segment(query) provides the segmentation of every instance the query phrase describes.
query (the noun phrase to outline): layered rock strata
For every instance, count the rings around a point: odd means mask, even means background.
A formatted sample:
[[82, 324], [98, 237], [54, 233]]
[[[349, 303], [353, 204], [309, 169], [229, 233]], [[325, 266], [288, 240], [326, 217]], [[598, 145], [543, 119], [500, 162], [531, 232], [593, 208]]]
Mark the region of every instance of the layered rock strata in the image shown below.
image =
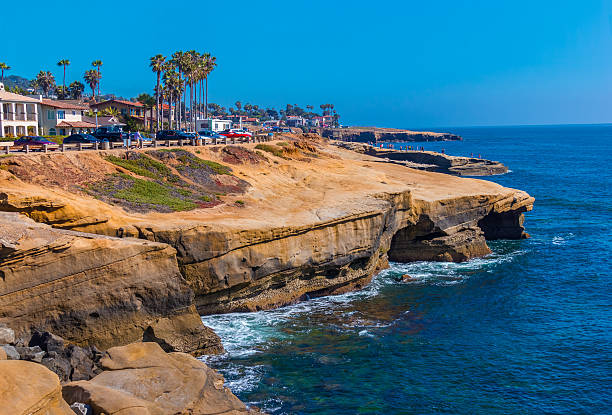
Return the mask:
[[[108, 239], [113, 244], [140, 244], [140, 249], [176, 254], [179, 270], [194, 295], [193, 300], [175, 300], [175, 294], [183, 290], [153, 290], [146, 303], [195, 305], [200, 313], [243, 311], [271, 308], [310, 297], [344, 292], [362, 287], [389, 261], [412, 261], [419, 260], [462, 261], [489, 253], [486, 239], [525, 237], [522, 214], [531, 209], [534, 200], [528, 194], [489, 182], [415, 170], [399, 165], [380, 162], [379, 158], [344, 150], [316, 141], [284, 152], [287, 142], [260, 147], [259, 157], [250, 157], [248, 162], [237, 156], [231, 158], [233, 174], [250, 184], [247, 193], [219, 195], [222, 204], [210, 208], [169, 214], [129, 212], [62, 188], [41, 189], [40, 183], [5, 179], [0, 208], [21, 212], [39, 221], [65, 228], [102, 234], [136, 237], [154, 242], [151, 246], [144, 241]], [[167, 324], [132, 323], [111, 309], [107, 315], [119, 325], [135, 326], [151, 340], [160, 342], [164, 327], [171, 334], [177, 317], [164, 317]], [[75, 154], [70, 162], [74, 168], [105, 170], [104, 160], [85, 160]], [[205, 148], [191, 151], [193, 155], [224, 164], [223, 151]], [[161, 267], [163, 278], [180, 286], [177, 267], [172, 272], [161, 258], [154, 268]], [[31, 156], [28, 162], [32, 169], [49, 161], [45, 156]], [[185, 339], [193, 337], [186, 329]], [[192, 319], [193, 310], [184, 319]], [[144, 315], [160, 315], [147, 311]]]
[[327, 128], [320, 130], [323, 137], [345, 141], [362, 142], [394, 142], [439, 141], [452, 141], [463, 140], [460, 136], [449, 133], [443, 133], [416, 131], [389, 128], [369, 127], [351, 127], [347, 128]]
[[203, 326], [193, 305], [193, 292], [183, 279], [178, 268], [174, 249], [168, 245], [128, 238], [116, 238], [51, 228], [15, 213], [0, 213], [0, 320], [9, 323], [18, 336], [27, 336], [32, 328], [49, 330], [76, 344], [95, 345], [102, 349], [143, 339], [159, 341], [166, 349], [200, 354], [222, 351], [220, 340], [211, 330]]

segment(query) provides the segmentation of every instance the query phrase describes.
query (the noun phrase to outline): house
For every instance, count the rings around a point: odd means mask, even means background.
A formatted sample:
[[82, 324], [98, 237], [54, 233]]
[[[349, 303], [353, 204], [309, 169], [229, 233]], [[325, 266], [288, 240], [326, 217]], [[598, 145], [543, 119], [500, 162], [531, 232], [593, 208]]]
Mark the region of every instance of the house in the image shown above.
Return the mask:
[[39, 119], [39, 124], [40, 130], [43, 135], [69, 135], [79, 133], [87, 133], [92, 132], [96, 125], [92, 123], [83, 120], [84, 113], [88, 110], [88, 107], [67, 102], [41, 98], [40, 104], [41, 112]]
[[39, 100], [6, 91], [3, 83], [0, 83], [0, 137], [15, 137], [27, 135], [38, 135], [38, 126]]
[[288, 116], [286, 120], [286, 125], [290, 127], [300, 127], [305, 125], [307, 120], [303, 117], [299, 116]]
[[263, 126], [266, 127], [279, 127], [281, 123], [281, 121], [279, 120], [268, 120], [263, 122]]
[[214, 119], [207, 118], [209, 119], [196, 119], [196, 126], [198, 131], [205, 130], [211, 130], [217, 132], [227, 130], [232, 127], [232, 121], [228, 120]]
[[251, 125], [255, 125], [259, 124], [259, 119], [255, 117], [250, 117], [243, 115], [237, 115], [233, 114], [235, 115], [230, 115], [228, 118], [235, 124], [244, 125], [242, 124]]
[[311, 127], [318, 127], [321, 125], [322, 117], [315, 117], [307, 120], [307, 125]]
[[138, 118], [144, 118], [144, 107], [143, 103], [114, 99], [104, 101], [102, 102], [89, 104], [92, 110], [98, 110], [100, 113], [108, 108], [116, 110], [119, 113], [124, 116], [130, 116]]

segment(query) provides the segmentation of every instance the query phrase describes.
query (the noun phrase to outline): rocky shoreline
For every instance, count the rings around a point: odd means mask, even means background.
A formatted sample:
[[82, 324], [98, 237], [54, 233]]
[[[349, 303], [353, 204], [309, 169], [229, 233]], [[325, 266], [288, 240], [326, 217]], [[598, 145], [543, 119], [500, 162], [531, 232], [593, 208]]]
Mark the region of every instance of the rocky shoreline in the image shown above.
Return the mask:
[[326, 138], [350, 142], [358, 142], [365, 143], [372, 142], [376, 143], [387, 142], [412, 142], [435, 141], [461, 141], [462, 137], [449, 133], [439, 133], [423, 131], [416, 131], [390, 128], [372, 127], [349, 127], [347, 128], [329, 128], [321, 130], [321, 135]]
[[380, 158], [388, 162], [400, 164], [411, 168], [428, 171], [450, 174], [458, 176], [485, 176], [503, 174], [508, 173], [508, 168], [500, 162], [478, 158], [470, 157], [453, 156], [441, 153], [428, 151], [401, 150], [377, 148], [366, 144], [335, 141], [333, 143], [337, 146], [361, 153]]
[[[489, 182], [412, 169], [393, 163], [380, 163], [379, 157], [339, 148], [315, 136], [288, 136], [273, 145], [180, 150], [163, 155], [140, 152], [137, 158], [120, 151], [95, 154], [35, 154], [25, 157], [0, 159], [0, 268], [0, 321], [15, 330], [17, 337], [27, 338], [35, 330], [54, 333], [75, 346], [107, 351], [136, 342], [153, 342], [165, 353], [214, 354], [224, 350], [217, 335], [201, 323], [200, 314], [269, 309], [316, 296], [342, 293], [364, 287], [377, 271], [387, 266], [387, 261], [463, 261], [490, 253], [486, 240], [524, 238], [523, 213], [531, 209], [534, 201], [528, 194]], [[116, 177], [165, 189], [164, 197], [153, 201], [164, 204], [173, 194], [172, 206], [178, 206], [179, 195], [194, 195], [223, 187], [224, 192], [214, 193], [215, 201], [194, 209], [165, 213], [165, 207], [129, 194], [129, 204], [124, 202], [125, 191], [94, 199], [91, 192]]]

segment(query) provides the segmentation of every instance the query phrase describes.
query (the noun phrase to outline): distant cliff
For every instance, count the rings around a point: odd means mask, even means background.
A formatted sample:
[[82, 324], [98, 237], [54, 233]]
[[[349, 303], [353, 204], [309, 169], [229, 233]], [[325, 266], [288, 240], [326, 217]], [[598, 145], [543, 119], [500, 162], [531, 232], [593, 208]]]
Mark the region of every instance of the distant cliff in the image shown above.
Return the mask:
[[340, 128], [322, 129], [322, 135], [323, 137], [345, 141], [366, 142], [406, 142], [429, 141], [455, 141], [462, 140], [462, 137], [449, 133], [443, 133], [416, 131], [389, 128], [367, 127], [350, 127], [348, 128]]

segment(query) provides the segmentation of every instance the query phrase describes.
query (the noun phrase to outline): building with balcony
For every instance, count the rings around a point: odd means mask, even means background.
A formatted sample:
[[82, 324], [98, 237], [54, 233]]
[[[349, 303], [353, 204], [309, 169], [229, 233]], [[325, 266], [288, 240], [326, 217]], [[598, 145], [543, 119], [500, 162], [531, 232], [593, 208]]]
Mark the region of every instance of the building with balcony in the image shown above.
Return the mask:
[[88, 122], [83, 119], [85, 113], [89, 108], [83, 105], [77, 105], [73, 103], [47, 99], [41, 99], [40, 105], [41, 107], [41, 113], [39, 119], [39, 126], [43, 135], [69, 135], [79, 133], [87, 133], [91, 132], [95, 129], [96, 125], [92, 123]]
[[17, 137], [27, 135], [38, 135], [38, 117], [40, 100], [9, 92], [5, 90], [4, 84], [0, 83], [0, 137]]

